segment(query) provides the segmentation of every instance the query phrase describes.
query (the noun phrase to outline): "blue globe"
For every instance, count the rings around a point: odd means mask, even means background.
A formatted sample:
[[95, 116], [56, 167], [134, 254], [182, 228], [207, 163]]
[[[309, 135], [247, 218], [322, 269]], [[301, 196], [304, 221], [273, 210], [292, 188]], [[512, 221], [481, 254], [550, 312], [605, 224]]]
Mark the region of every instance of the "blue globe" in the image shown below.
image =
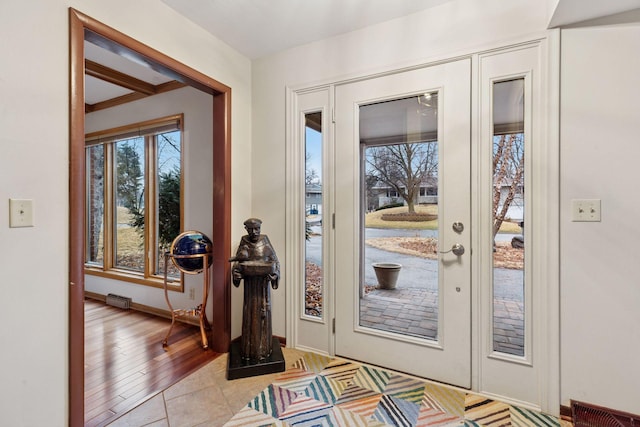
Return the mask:
[[[187, 256], [207, 254], [211, 255], [213, 244], [211, 240], [205, 235], [198, 231], [186, 231], [178, 235], [173, 241], [169, 252], [173, 255], [171, 258], [174, 264], [180, 271], [191, 274], [197, 274], [203, 270], [203, 261], [204, 257], [189, 257]], [[208, 256], [208, 265], [210, 266], [212, 262], [212, 257]]]

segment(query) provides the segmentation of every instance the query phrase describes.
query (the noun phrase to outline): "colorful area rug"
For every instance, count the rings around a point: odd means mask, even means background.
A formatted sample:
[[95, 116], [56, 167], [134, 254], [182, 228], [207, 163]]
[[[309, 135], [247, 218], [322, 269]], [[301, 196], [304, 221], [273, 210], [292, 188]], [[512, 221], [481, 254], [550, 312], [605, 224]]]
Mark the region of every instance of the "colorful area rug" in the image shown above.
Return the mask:
[[311, 354], [307, 354], [252, 400], [227, 423], [224, 427], [291, 426], [313, 427], [318, 426], [359, 426], [374, 427], [397, 426], [407, 427], [438, 426], [560, 426], [557, 418], [485, 398], [479, 395], [432, 383], [384, 370], [363, 365], [346, 360]]

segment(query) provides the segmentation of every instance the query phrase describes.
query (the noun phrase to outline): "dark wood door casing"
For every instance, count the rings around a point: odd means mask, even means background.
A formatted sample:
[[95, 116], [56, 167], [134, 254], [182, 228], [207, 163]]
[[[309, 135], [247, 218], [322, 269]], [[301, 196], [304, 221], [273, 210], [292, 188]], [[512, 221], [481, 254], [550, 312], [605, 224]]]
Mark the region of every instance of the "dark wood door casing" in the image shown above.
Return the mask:
[[231, 88], [177, 61], [70, 7], [70, 78], [69, 215], [69, 426], [82, 426], [84, 421], [84, 256], [85, 249], [84, 228], [85, 209], [84, 86], [85, 61], [84, 54], [84, 39], [88, 37], [113, 51], [132, 55], [157, 71], [161, 71], [178, 81], [211, 94], [213, 98], [213, 196], [212, 239], [214, 243], [212, 270], [212, 293], [213, 307], [211, 349], [221, 353], [228, 351], [231, 336], [230, 297], [230, 265], [228, 261], [231, 249]]

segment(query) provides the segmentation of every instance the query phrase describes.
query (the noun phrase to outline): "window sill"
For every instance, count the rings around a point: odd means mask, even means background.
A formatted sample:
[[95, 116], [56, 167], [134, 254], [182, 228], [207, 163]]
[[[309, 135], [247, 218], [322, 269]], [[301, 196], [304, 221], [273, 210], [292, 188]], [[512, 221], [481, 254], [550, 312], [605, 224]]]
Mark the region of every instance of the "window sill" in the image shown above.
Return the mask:
[[[106, 271], [92, 266], [85, 266], [84, 270], [85, 274], [126, 282], [162, 289], [164, 288], [164, 279], [161, 277], [144, 277], [140, 274], [133, 273], [123, 270], [118, 270], [114, 269]], [[167, 284], [168, 290], [179, 292], [184, 292], [183, 281], [174, 279], [174, 281]]]

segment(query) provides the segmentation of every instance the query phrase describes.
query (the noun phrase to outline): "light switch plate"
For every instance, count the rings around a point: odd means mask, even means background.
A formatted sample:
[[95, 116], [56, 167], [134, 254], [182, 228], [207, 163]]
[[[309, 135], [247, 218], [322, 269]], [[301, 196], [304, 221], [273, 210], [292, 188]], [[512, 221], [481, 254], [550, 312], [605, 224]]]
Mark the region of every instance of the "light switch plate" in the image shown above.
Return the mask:
[[33, 201], [28, 199], [10, 199], [9, 202], [10, 211], [9, 220], [11, 228], [22, 227], [34, 227], [33, 216]]
[[574, 199], [572, 202], [572, 222], [601, 222], [601, 199]]

